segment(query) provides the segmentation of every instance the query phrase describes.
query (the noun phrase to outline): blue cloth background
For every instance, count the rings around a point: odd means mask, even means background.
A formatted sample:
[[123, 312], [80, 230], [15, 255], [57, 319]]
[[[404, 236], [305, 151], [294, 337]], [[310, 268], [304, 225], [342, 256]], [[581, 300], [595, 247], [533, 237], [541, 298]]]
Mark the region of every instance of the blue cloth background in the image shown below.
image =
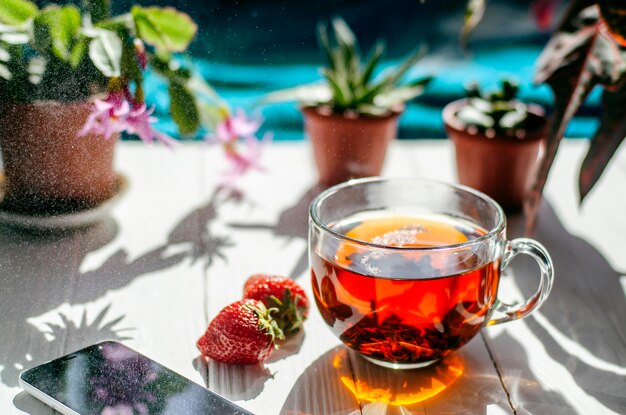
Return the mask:
[[[521, 84], [521, 98], [544, 105], [550, 111], [552, 97], [548, 86], [533, 86], [533, 79], [536, 60], [550, 35], [537, 29], [528, 11], [528, 1], [491, 0], [485, 18], [472, 37], [470, 53], [464, 52], [459, 45], [458, 36], [463, 18], [464, 0], [387, 0], [383, 2], [376, 0], [325, 0], [313, 2], [279, 1], [199, 1], [164, 2], [188, 12], [199, 26], [199, 33], [191, 48], [193, 65], [212, 86], [235, 108], [253, 109], [259, 98], [268, 92], [318, 80], [318, 66], [326, 64], [316, 42], [316, 24], [336, 16], [343, 16], [360, 38], [362, 52], [367, 52], [377, 39], [385, 39], [388, 49], [382, 67], [398, 62], [410, 51], [422, 43], [428, 46], [429, 54], [406, 79], [430, 73], [436, 77], [423, 96], [410, 103], [400, 121], [399, 138], [445, 138], [440, 111], [445, 104], [464, 95], [463, 86], [470, 81], [476, 81], [488, 88], [504, 77], [511, 77]], [[295, 103], [265, 106], [261, 111], [266, 121], [263, 129], [274, 131], [276, 140], [295, 140], [303, 138], [302, 119]], [[147, 101], [156, 105], [160, 129], [174, 136], [179, 135], [167, 112], [169, 101], [164, 83], [155, 75], [149, 72], [147, 78]], [[570, 124], [567, 134], [571, 137], [588, 137], [594, 132], [599, 111], [599, 91], [594, 91], [578, 117]], [[121, 11], [131, 3], [124, 0], [113, 5]]]

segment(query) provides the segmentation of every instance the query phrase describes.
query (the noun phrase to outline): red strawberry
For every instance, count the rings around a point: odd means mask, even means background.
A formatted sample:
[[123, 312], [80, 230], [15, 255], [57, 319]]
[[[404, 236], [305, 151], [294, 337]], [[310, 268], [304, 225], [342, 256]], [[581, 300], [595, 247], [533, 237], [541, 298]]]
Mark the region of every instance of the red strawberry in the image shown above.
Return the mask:
[[257, 274], [250, 277], [246, 282], [244, 288], [244, 298], [259, 300], [263, 302], [265, 306], [278, 309], [278, 311], [272, 315], [279, 327], [287, 335], [297, 332], [308, 315], [309, 301], [302, 287], [293, 280], [282, 276], [262, 274]]
[[260, 363], [268, 358], [275, 346], [275, 340], [285, 338], [270, 314], [274, 310], [268, 310], [261, 301], [250, 299], [243, 299], [226, 306], [210, 323], [205, 333], [197, 342], [197, 347], [203, 355], [224, 363], [244, 365]]

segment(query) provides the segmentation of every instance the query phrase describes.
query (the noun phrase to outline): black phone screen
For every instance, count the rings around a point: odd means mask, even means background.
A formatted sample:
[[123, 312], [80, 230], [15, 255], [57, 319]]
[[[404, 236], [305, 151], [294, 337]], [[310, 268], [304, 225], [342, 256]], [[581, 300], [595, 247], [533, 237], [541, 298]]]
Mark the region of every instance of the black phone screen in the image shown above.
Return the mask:
[[117, 342], [102, 342], [24, 372], [21, 379], [49, 396], [82, 415], [132, 414], [143, 415], [213, 414], [228, 415], [251, 414], [243, 409], [161, 365]]

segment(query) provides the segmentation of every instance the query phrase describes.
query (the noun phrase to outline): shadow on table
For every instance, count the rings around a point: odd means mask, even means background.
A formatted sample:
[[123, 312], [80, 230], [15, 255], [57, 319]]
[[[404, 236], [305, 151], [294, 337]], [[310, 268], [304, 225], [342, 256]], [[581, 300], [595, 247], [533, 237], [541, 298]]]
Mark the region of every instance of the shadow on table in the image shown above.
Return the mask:
[[[307, 240], [308, 236], [308, 227], [309, 207], [313, 199], [326, 188], [318, 184], [312, 187], [308, 190], [292, 205], [283, 210], [280, 214], [276, 224], [260, 224], [238, 223], [230, 223], [229, 226], [236, 229], [271, 231], [275, 237], [285, 237], [291, 239], [295, 238]], [[308, 250], [305, 248], [289, 275], [293, 278], [296, 279], [302, 276], [308, 268]]]
[[[598, 250], [585, 240], [569, 233], [564, 227], [548, 202], [544, 201], [541, 209], [537, 228], [533, 237], [542, 243], [550, 253], [555, 267], [555, 282], [550, 296], [536, 315], [527, 318], [525, 322], [536, 339], [524, 339], [523, 343], [513, 338], [512, 332], [504, 331], [495, 338], [488, 339], [488, 344], [496, 355], [496, 359], [505, 367], [505, 382], [518, 409], [528, 410], [533, 413], [574, 413], [577, 406], [593, 405], [593, 399], [618, 413], [626, 413], [626, 390], [625, 386], [626, 366], [626, 299], [620, 281], [620, 274], [616, 272]], [[519, 258], [514, 261], [515, 283], [526, 296], [536, 290], [538, 283], [538, 269], [533, 260]], [[558, 385], [552, 385], [551, 390], [542, 389], [536, 380], [545, 375], [546, 367], [536, 368], [537, 373], [531, 373], [529, 359], [543, 352], [539, 347], [543, 347], [551, 365], [552, 376], [560, 372]], [[509, 218], [509, 238], [523, 235], [523, 216], [517, 215]], [[557, 392], [568, 389], [569, 400], [576, 396], [573, 401], [565, 402], [565, 397]], [[542, 346], [532, 346], [537, 339]]]
[[[219, 206], [232, 200], [232, 195], [216, 192], [206, 204], [190, 212], [171, 230], [165, 243], [132, 259], [123, 247], [113, 253], [96, 269], [83, 272], [80, 267], [87, 255], [112, 241], [118, 233], [117, 222], [109, 218], [91, 227], [62, 233], [32, 234], [6, 227], [0, 227], [0, 285], [2, 292], [0, 307], [0, 382], [10, 387], [18, 386], [18, 374], [22, 370], [105, 339], [116, 340], [129, 339], [132, 334], [123, 324], [124, 315], [111, 315], [108, 304], [91, 316], [84, 312], [78, 324], [64, 311], [64, 307], [94, 301], [110, 291], [122, 288], [140, 276], [171, 267], [190, 257], [191, 261], [204, 261], [207, 267], [217, 258], [226, 259], [222, 249], [232, 245], [228, 238], [210, 232], [210, 222], [216, 218]], [[172, 254], [167, 251], [174, 245], [182, 245], [186, 250]], [[61, 311], [41, 317], [60, 306]]]
[[498, 377], [486, 375], [479, 361], [464, 349], [445, 358], [442, 362], [427, 368], [415, 370], [395, 370], [383, 368], [366, 361], [352, 351], [341, 345], [324, 354], [309, 366], [297, 380], [281, 410], [280, 415], [293, 415], [305, 413], [309, 415], [333, 414], [338, 415], [366, 414], [373, 415], [387, 415], [417, 413], [478, 415], [487, 413], [487, 407], [501, 409], [500, 413], [510, 413], [509, 405], [504, 394]]

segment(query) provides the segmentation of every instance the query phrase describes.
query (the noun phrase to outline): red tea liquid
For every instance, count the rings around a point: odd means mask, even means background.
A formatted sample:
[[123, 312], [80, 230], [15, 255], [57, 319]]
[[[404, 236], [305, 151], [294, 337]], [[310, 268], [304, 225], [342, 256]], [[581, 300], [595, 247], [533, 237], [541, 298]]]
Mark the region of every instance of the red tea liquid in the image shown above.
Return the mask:
[[[312, 282], [316, 303], [325, 321], [346, 345], [372, 359], [401, 364], [417, 364], [435, 360], [460, 347], [472, 338], [486, 324], [492, 304], [496, 297], [499, 275], [499, 263], [481, 261], [476, 255], [464, 257], [463, 262], [451, 267], [447, 260], [457, 261], [457, 257], [449, 258], [422, 252], [400, 249], [381, 255], [368, 248], [344, 242], [326, 243], [311, 253]], [[354, 239], [388, 246], [419, 248], [459, 244], [484, 235], [487, 231], [472, 224], [447, 217], [396, 216], [366, 218], [356, 217], [331, 226], [335, 231]], [[452, 268], [463, 270], [450, 275]], [[381, 275], [381, 270], [390, 274]]]

